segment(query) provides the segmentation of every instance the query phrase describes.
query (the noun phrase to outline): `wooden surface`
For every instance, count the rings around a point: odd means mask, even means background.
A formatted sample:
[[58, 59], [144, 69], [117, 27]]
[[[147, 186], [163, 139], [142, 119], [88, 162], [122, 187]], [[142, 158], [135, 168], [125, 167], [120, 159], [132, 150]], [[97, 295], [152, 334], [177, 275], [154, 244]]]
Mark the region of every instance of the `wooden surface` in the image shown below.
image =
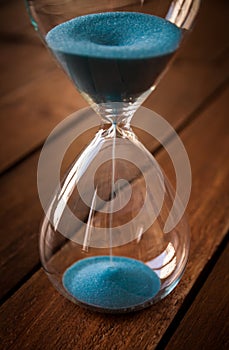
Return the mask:
[[[228, 253], [227, 242], [229, 197], [228, 166], [229, 132], [228, 110], [229, 104], [228, 78], [229, 74], [228, 45], [228, 0], [209, 0], [203, 1], [200, 13], [195, 28], [178, 54], [169, 71], [156, 90], [144, 104], [162, 114], [176, 128], [187, 150], [191, 163], [193, 180], [191, 197], [187, 210], [191, 227], [191, 243], [190, 256], [186, 271], [179, 285], [167, 298], [150, 308], [134, 314], [114, 316], [91, 313], [76, 306], [63, 298], [55, 291], [41, 268], [38, 253], [38, 234], [42, 211], [37, 192], [36, 181], [37, 162], [42, 144], [55, 125], [65, 116], [87, 105], [62, 72], [57, 69], [52, 59], [33, 31], [21, 1], [17, 0], [0, 1], [0, 108], [1, 112], [0, 187], [0, 211], [1, 232], [0, 261], [1, 271], [0, 294], [2, 304], [0, 312], [1, 324], [1, 334], [0, 349], [137, 349], [228, 349], [228, 318], [229, 314], [228, 277]], [[166, 153], [153, 139], [144, 137], [144, 143], [153, 152], [168, 175], [172, 179], [173, 169]], [[86, 134], [77, 145], [78, 150], [89, 141]]]

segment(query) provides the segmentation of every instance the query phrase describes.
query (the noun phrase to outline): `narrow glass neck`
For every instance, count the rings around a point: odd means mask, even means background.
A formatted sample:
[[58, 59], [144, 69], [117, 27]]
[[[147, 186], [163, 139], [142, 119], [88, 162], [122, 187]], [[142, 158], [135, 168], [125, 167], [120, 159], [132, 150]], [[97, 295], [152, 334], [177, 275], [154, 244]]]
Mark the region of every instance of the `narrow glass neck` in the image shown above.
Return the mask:
[[114, 123], [117, 125], [121, 124], [126, 125], [130, 125], [130, 121], [137, 110], [140, 106], [153, 90], [154, 90], [155, 86], [152, 87], [152, 88], [143, 93], [137, 98], [131, 100], [131, 96], [127, 101], [124, 100], [120, 102], [114, 102], [110, 101], [101, 103], [96, 103], [87, 96], [87, 99], [91, 106], [95, 111], [102, 119], [104, 124], [109, 123], [107, 124]]
[[99, 132], [101, 137], [106, 138], [104, 139], [117, 138], [128, 139], [133, 142], [134, 142], [137, 138], [134, 132], [131, 127], [130, 120], [131, 122], [131, 118], [126, 118], [121, 121], [117, 122], [110, 122], [106, 120], [102, 119], [101, 120], [100, 130]]
[[93, 106], [96, 112], [101, 118], [104, 124], [108, 123], [108, 124], [112, 123], [117, 125], [121, 124], [125, 124], [129, 125], [132, 118], [138, 107], [135, 103], [131, 104], [123, 102], [106, 102], [108, 103], [104, 103]]

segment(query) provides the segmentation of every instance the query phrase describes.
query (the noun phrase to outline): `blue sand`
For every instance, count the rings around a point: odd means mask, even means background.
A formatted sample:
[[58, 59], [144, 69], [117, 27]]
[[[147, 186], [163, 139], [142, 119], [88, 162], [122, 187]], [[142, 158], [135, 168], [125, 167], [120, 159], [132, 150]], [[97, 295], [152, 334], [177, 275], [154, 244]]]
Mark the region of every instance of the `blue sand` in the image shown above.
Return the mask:
[[107, 13], [94, 14], [78, 17], [54, 27], [47, 35], [46, 39], [49, 45], [53, 50], [65, 53], [76, 54], [81, 56], [116, 59], [142, 59], [155, 57], [174, 52], [178, 48], [181, 37], [181, 31], [177, 26], [162, 18], [141, 13], [129, 12], [105, 12]]
[[71, 77], [80, 91], [88, 95], [97, 103], [108, 102], [133, 101], [152, 86], [159, 75], [165, 67], [168, 61], [179, 46], [181, 40], [182, 32], [177, 26], [166, 20], [158, 17], [141, 13], [129, 12], [105, 12], [107, 13], [94, 14], [78, 17], [56, 26], [47, 34], [46, 39], [48, 45]]
[[160, 290], [160, 280], [156, 273], [143, 263], [134, 259], [122, 257], [113, 257], [111, 262], [109, 256], [100, 256], [83, 259], [75, 263], [66, 270], [63, 276], [63, 284], [66, 290], [75, 298], [82, 303], [102, 309], [117, 310], [137, 307], [151, 300]]

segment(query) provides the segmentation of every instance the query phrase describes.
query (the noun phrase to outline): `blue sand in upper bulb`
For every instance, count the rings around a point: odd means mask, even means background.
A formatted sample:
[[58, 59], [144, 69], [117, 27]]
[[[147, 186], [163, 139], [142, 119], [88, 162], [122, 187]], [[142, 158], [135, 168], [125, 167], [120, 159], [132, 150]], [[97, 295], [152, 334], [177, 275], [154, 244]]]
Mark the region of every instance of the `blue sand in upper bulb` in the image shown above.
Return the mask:
[[47, 35], [46, 39], [49, 45], [53, 50], [65, 53], [74, 54], [90, 57], [120, 59], [142, 59], [155, 57], [174, 52], [178, 48], [181, 37], [180, 29], [169, 21], [156, 16], [132, 12], [105, 12], [107, 13], [94, 14], [78, 17], [54, 27]]
[[153, 298], [160, 291], [160, 280], [156, 273], [143, 263], [134, 259], [122, 257], [113, 257], [111, 262], [109, 256], [99, 256], [90, 258], [83, 259], [75, 263], [66, 270], [63, 276], [63, 284], [66, 290], [75, 298], [82, 303], [103, 309], [114, 310], [119, 310], [125, 308], [136, 307], [145, 303]]
[[47, 34], [46, 39], [48, 45], [71, 77], [80, 91], [85, 93], [91, 97], [97, 103], [112, 101], [116, 102], [127, 100], [131, 97], [132, 101], [152, 86], [159, 75], [165, 67], [168, 61], [179, 46], [182, 36], [181, 31], [177, 26], [166, 20], [155, 16], [141, 13], [129, 12], [105, 12], [107, 13], [94, 14], [78, 17], [56, 26]]

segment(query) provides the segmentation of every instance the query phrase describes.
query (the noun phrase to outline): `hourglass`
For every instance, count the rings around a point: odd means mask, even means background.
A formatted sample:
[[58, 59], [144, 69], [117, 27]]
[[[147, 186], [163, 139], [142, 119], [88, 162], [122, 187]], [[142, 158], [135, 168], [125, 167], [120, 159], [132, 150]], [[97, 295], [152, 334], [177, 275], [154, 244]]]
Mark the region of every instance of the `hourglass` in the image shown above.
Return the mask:
[[[110, 0], [95, 2], [91, 0], [29, 0], [26, 5], [33, 25], [55, 57], [83, 96], [101, 119], [101, 125], [94, 138], [87, 147], [75, 160], [51, 199], [40, 231], [40, 255], [43, 266], [50, 280], [60, 293], [77, 304], [102, 312], [126, 312], [144, 308], [158, 301], [170, 293], [180, 280], [187, 261], [189, 246], [189, 228], [184, 216], [175, 226], [165, 231], [165, 224], [174, 200], [174, 191], [153, 156], [140, 142], [131, 127], [131, 119], [138, 108], [155, 88], [165, 68], [179, 47], [183, 38], [193, 23], [199, 6], [199, 0], [170, 1], [166, 0]], [[178, 204], [176, 210], [180, 210]]]

